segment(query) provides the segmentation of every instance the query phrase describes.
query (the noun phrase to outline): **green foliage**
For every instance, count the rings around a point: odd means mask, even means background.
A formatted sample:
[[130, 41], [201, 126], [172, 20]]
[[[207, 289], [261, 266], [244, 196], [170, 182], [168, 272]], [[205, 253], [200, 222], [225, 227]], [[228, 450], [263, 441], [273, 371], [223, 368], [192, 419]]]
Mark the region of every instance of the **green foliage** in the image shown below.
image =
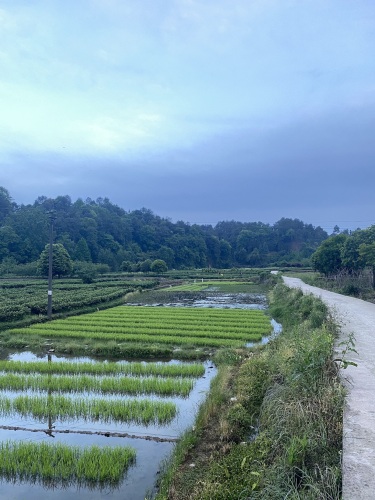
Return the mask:
[[74, 255], [75, 260], [80, 261], [87, 262], [91, 262], [92, 258], [91, 257], [91, 253], [88, 245], [86, 239], [82, 238], [80, 238], [80, 239], [77, 243], [75, 250]]
[[150, 266], [150, 270], [155, 273], [163, 273], [167, 272], [168, 269], [167, 265], [165, 261], [160, 259], [157, 259], [153, 261]]
[[340, 234], [329, 238], [322, 243], [312, 256], [312, 262], [314, 269], [326, 275], [327, 276], [336, 273], [342, 269], [343, 269], [344, 265], [342, 261], [342, 251], [345, 243], [348, 237], [344, 234]]
[[339, 343], [341, 350], [339, 357], [338, 357], [333, 360], [337, 363], [339, 368], [345, 369], [349, 366], [356, 366], [358, 365], [347, 357], [354, 353], [359, 354], [355, 348], [355, 338], [353, 333], [349, 334], [349, 335], [347, 340]]
[[241, 222], [231, 221], [219, 222], [216, 226], [191, 224], [180, 221], [173, 223], [168, 218], [162, 218], [145, 208], [128, 212], [115, 205], [107, 198], [89, 199], [72, 201], [69, 196], [62, 196], [52, 199], [41, 196], [31, 205], [16, 206], [5, 188], [0, 188], [0, 261], [12, 255], [18, 264], [25, 264], [37, 260], [48, 240], [48, 212], [53, 209], [56, 216], [54, 224], [56, 243], [62, 244], [74, 260], [107, 264], [112, 272], [118, 270], [124, 261], [133, 263], [149, 260], [163, 260], [169, 269], [200, 268], [207, 267], [228, 268], [234, 265], [263, 266], [282, 261], [287, 263], [307, 261], [312, 253], [328, 235], [319, 227], [315, 228], [297, 219], [283, 218], [272, 226], [259, 222]]
[[304, 321], [308, 322], [310, 328], [319, 328], [323, 324], [327, 316], [328, 312], [327, 306], [321, 301], [317, 301], [312, 295], [304, 295], [300, 289], [295, 289], [291, 290], [280, 282], [273, 290], [271, 295], [270, 314], [285, 326], [289, 326], [303, 323]]
[[123, 261], [120, 267], [120, 270], [126, 272], [131, 272], [133, 267], [133, 264], [129, 261]]
[[[111, 305], [116, 301], [123, 298], [125, 294], [136, 289], [147, 289], [157, 284], [156, 280], [126, 281], [122, 276], [115, 280], [111, 276], [98, 278], [91, 284], [82, 284], [82, 281], [90, 280], [100, 272], [103, 264], [75, 263], [75, 272], [81, 276], [81, 280], [73, 279], [55, 280], [53, 286], [53, 313], [70, 313], [96, 305], [101, 307]], [[33, 315], [45, 315], [47, 311], [47, 284], [45, 280], [38, 279], [18, 280], [13, 279], [8, 281], [2, 280], [0, 287], [0, 320], [4, 327], [9, 327], [3, 323], [26, 319], [39, 321], [44, 318], [33, 318]]]
[[72, 274], [76, 276], [82, 280], [82, 283], [89, 284], [93, 283], [99, 274], [98, 271], [97, 265], [89, 262], [85, 262], [75, 261], [73, 264]]
[[142, 272], [149, 272], [151, 269], [153, 262], [152, 263], [151, 259], [147, 259], [144, 261], [139, 263], [139, 270]]
[[[64, 247], [60, 244], [53, 244], [52, 249], [52, 272], [53, 276], [64, 276], [69, 275], [72, 271], [73, 266], [72, 261], [68, 253]], [[47, 244], [44, 249], [40, 256], [38, 265], [41, 275], [48, 276], [49, 268], [49, 244]]]
[[[344, 392], [337, 375], [337, 368], [332, 360], [334, 338], [333, 333], [335, 329], [328, 319], [326, 309], [319, 300], [309, 296], [305, 298], [300, 291], [277, 285], [271, 298], [272, 310], [279, 311], [283, 320], [283, 332], [263, 349], [249, 356], [233, 374], [231, 386], [233, 398], [226, 398], [222, 387], [222, 402], [217, 407], [219, 422], [212, 424], [218, 428], [214, 451], [208, 451], [208, 457], [204, 461], [190, 449], [189, 460], [199, 462], [189, 488], [183, 487], [190, 472], [183, 468], [170, 490], [159, 498], [200, 499], [258, 498], [262, 499], [285, 498], [340, 498], [341, 478], [342, 415]], [[212, 444], [212, 437], [209, 433], [206, 445]], [[223, 403], [228, 400], [227, 411], [223, 411]], [[320, 324], [316, 329], [311, 325], [315, 322]], [[319, 320], [311, 318], [317, 314]]]

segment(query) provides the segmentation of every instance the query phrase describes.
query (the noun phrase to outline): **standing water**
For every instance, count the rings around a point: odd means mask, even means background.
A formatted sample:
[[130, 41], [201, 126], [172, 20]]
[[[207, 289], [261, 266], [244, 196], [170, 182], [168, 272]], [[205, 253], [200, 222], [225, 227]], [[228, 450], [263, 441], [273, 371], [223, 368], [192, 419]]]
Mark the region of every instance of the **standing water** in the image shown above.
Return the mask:
[[[204, 366], [204, 375], [195, 380], [193, 388], [188, 397], [168, 397], [140, 395], [135, 399], [150, 399], [154, 401], [171, 401], [177, 406], [177, 415], [167, 424], [142, 425], [138, 423], [105, 422], [100, 420], [77, 418], [69, 420], [56, 418], [53, 422], [47, 418], [43, 420], [33, 418], [29, 416], [24, 417], [18, 413], [0, 415], [0, 439], [3, 443], [8, 440], [41, 443], [60, 443], [82, 447], [96, 445], [100, 447], [129, 446], [136, 450], [136, 462], [131, 465], [121, 483], [115, 487], [91, 488], [80, 486], [74, 483], [62, 486], [52, 486], [45, 484], [18, 481], [14, 482], [3, 480], [1, 486], [1, 498], [19, 500], [19, 499], [38, 500], [43, 497], [55, 500], [76, 500], [78, 494], [81, 500], [93, 500], [107, 498], [113, 500], [122, 500], [126, 498], [133, 500], [143, 500], [148, 492], [151, 495], [162, 463], [172, 452], [175, 442], [184, 431], [193, 425], [199, 407], [209, 391], [210, 383], [217, 371], [210, 361], [205, 361]], [[264, 296], [251, 294], [221, 294], [209, 293], [204, 297], [200, 296], [195, 299], [183, 302], [172, 302], [164, 305], [179, 307], [208, 307], [219, 308], [266, 309], [266, 300]], [[48, 362], [47, 356], [37, 356], [31, 352], [9, 353], [2, 352], [0, 357], [15, 361]], [[63, 361], [100, 363], [90, 358], [67, 358], [49, 355], [50, 362]], [[21, 393], [14, 391], [3, 391], [3, 395], [13, 399]], [[79, 394], [88, 400], [95, 396], [91, 392]], [[278, 333], [280, 326], [272, 320], [274, 334]], [[110, 399], [134, 399], [134, 398], [112, 395]], [[181, 362], [172, 360], [163, 364], [180, 364]], [[264, 337], [261, 343], [267, 342], [270, 337]], [[77, 394], [69, 394], [70, 398], [75, 399]], [[28, 391], [29, 395], [36, 394]]]

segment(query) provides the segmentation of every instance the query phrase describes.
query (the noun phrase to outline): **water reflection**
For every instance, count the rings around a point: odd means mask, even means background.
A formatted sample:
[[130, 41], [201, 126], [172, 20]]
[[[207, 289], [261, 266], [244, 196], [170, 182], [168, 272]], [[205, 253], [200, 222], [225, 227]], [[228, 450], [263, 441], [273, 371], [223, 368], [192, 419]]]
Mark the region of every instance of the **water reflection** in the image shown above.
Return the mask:
[[[193, 425], [199, 407], [209, 391], [210, 383], [217, 371], [210, 361], [204, 363], [205, 375], [197, 380], [188, 398], [175, 397], [164, 398], [157, 396], [149, 396], [154, 399], [164, 399], [175, 402], [178, 408], [178, 414], [169, 425], [150, 425], [146, 427], [132, 423], [126, 424], [97, 422], [74, 419], [70, 424], [48, 417], [42, 424], [30, 418], [23, 419], [15, 415], [10, 418], [0, 417], [0, 426], [12, 425], [30, 429], [29, 431], [18, 431], [0, 429], [0, 439], [4, 441], [9, 440], [23, 441], [50, 442], [52, 435], [53, 441], [84, 447], [96, 444], [100, 446], [130, 446], [136, 449], [137, 456], [135, 465], [130, 468], [119, 489], [92, 490], [70, 486], [63, 489], [55, 488], [47, 490], [40, 485], [24, 484], [11, 484], [3, 481], [1, 487], [1, 498], [37, 500], [45, 496], [53, 500], [76, 500], [77, 496], [83, 500], [97, 500], [105, 498], [116, 500], [128, 498], [132, 500], [143, 500], [147, 491], [151, 491], [156, 480], [160, 464], [173, 450], [174, 444], [170, 442], [158, 442], [147, 439], [135, 439], [112, 435], [121, 432], [140, 437], [178, 438], [182, 432]], [[204, 307], [254, 309], [266, 309], [266, 296], [257, 294], [222, 294], [212, 291], [207, 294], [185, 301], [157, 304], [178, 307]], [[90, 362], [95, 363], [104, 361], [84, 356], [76, 357], [47, 353], [18, 352], [2, 351], [0, 355], [0, 359], [31, 362], [42, 360], [46, 362], [61, 361]], [[272, 319], [273, 335], [277, 335], [282, 327]], [[107, 435], [89, 434], [81, 434], [81, 432], [103, 432]], [[263, 337], [261, 343], [267, 343], [270, 337]], [[181, 361], [172, 360], [165, 363], [181, 363]], [[30, 432], [44, 427], [43, 432]], [[91, 397], [90, 393], [85, 393], [87, 398]], [[115, 398], [120, 396], [110, 396]]]

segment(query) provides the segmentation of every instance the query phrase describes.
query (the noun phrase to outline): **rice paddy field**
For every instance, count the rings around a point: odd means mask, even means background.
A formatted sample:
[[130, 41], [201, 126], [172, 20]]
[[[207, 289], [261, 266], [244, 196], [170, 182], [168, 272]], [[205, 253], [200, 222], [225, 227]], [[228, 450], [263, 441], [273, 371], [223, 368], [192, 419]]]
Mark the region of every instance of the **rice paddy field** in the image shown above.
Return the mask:
[[203, 279], [199, 280], [195, 280], [192, 282], [168, 288], [170, 292], [182, 291], [187, 291], [191, 292], [198, 291], [211, 291], [239, 293], [247, 293], [252, 291], [254, 287], [254, 283], [251, 281], [243, 282], [245, 281], [237, 281], [233, 280], [229, 281], [221, 280], [206, 280]]
[[[0, 473], [3, 498], [35, 500], [46, 496], [55, 500], [84, 499], [144, 499], [147, 493], [151, 499], [161, 462], [169, 455], [183, 431], [192, 426], [199, 406], [205, 398], [217, 369], [209, 359], [215, 350], [223, 348], [240, 348], [268, 337], [272, 329], [270, 319], [262, 308], [240, 307], [223, 307], [184, 307], [173, 305], [154, 307], [143, 305], [125, 305], [81, 315], [9, 330], [7, 334], [12, 338], [41, 339], [45, 351], [0, 352]], [[182, 361], [172, 357], [155, 361], [101, 358], [95, 359], [89, 356], [63, 356], [54, 349], [55, 344], [73, 341], [83, 346], [94, 341], [119, 345], [167, 346], [172, 354], [186, 350], [203, 352], [207, 358], [202, 361]]]
[[53, 341], [54, 338], [75, 339], [84, 342], [88, 339], [102, 341], [167, 344], [175, 347], [190, 346], [215, 348], [226, 347], [242, 347], [248, 342], [259, 341], [263, 335], [269, 334], [271, 330], [270, 319], [260, 310], [247, 310], [233, 309], [229, 310], [200, 308], [178, 308], [168, 307], [158, 308], [131, 306], [119, 306], [114, 308], [90, 314], [53, 321], [49, 323], [35, 324], [26, 328], [12, 329], [7, 332], [13, 337], [20, 335], [26, 335], [43, 337]]

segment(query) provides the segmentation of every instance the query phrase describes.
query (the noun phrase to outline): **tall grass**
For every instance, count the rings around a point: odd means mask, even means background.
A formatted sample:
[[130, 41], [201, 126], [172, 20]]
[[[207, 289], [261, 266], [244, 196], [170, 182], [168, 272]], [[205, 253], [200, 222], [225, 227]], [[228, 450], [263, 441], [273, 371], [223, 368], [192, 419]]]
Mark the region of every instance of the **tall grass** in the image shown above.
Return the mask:
[[173, 478], [168, 478], [168, 488], [162, 491], [157, 499], [179, 500], [196, 498], [202, 500], [238, 498], [271, 499], [304, 499], [339, 500], [341, 493], [342, 412], [345, 393], [338, 376], [338, 369], [332, 358], [336, 328], [327, 314], [327, 309], [321, 301], [278, 284], [271, 297], [271, 310], [275, 318], [283, 323], [283, 332], [266, 346], [242, 360], [236, 374], [231, 383], [234, 397], [225, 407], [219, 406], [217, 414], [213, 416], [213, 427], [206, 425], [199, 430], [203, 442], [195, 441], [198, 450], [188, 449], [189, 462], [195, 463], [196, 467], [175, 468]]
[[17, 442], [7, 441], [0, 443], [0, 478], [12, 481], [24, 481], [41, 483], [47, 486], [67, 486], [75, 483], [79, 486], [93, 487], [118, 486], [130, 465], [135, 462], [136, 452], [130, 447], [104, 447], [92, 446], [84, 449], [59, 443], [47, 443]]

